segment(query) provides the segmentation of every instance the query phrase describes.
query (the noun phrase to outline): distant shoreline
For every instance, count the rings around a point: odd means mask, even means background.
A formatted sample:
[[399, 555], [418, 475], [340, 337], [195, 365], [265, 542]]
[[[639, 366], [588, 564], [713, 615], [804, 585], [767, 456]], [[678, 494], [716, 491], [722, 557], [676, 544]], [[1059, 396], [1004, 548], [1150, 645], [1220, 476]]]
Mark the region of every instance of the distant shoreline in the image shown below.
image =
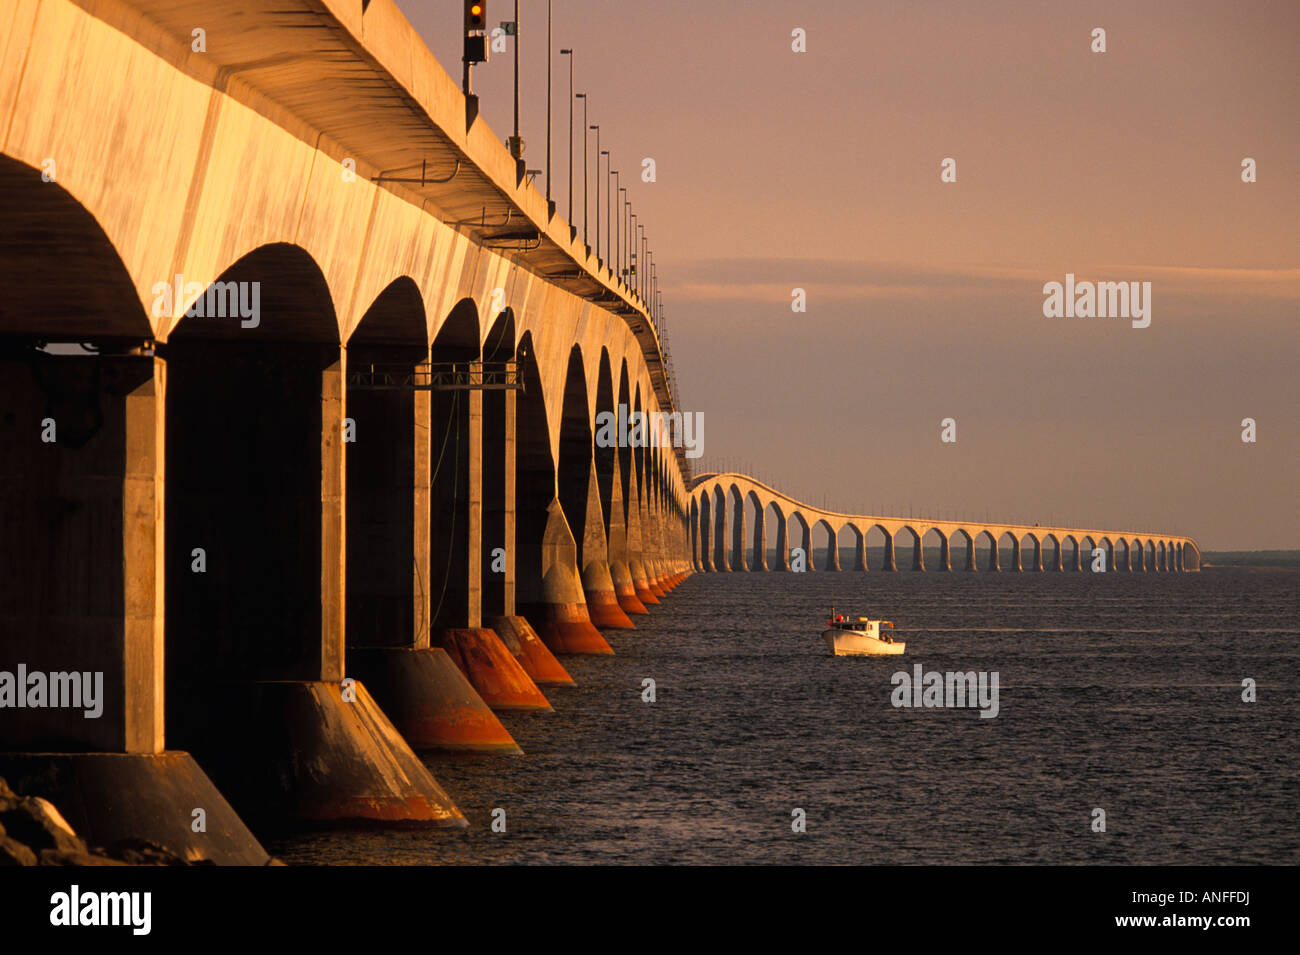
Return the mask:
[[1206, 551], [1202, 553], [1202, 569], [1280, 570], [1300, 571], [1300, 550], [1285, 550], [1283, 551], [1238, 551], [1224, 552]]

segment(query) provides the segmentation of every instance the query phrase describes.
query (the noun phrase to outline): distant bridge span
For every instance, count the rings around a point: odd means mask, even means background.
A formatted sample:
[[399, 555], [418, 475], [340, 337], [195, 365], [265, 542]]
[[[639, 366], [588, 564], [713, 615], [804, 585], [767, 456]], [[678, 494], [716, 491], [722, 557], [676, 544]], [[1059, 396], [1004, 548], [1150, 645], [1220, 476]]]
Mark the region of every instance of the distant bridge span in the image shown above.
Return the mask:
[[[952, 546], [965, 541], [965, 558], [957, 569], [1001, 571], [1079, 570], [1091, 565], [1093, 549], [1103, 548], [1108, 571], [1200, 571], [1200, 550], [1190, 537], [1142, 531], [844, 514], [807, 505], [742, 473], [708, 473], [694, 478], [690, 499], [690, 523], [693, 567], [702, 571], [790, 570], [791, 546], [803, 548], [809, 570], [839, 571], [839, 534], [847, 526], [857, 538], [854, 570], [867, 571], [866, 538], [871, 528], [879, 528], [885, 539], [883, 570], [898, 570], [898, 548], [912, 544], [911, 570], [926, 571], [923, 541], [932, 530], [940, 538], [938, 570], [953, 571]], [[765, 518], [770, 505], [780, 517], [775, 530], [776, 566], [768, 567], [768, 537]], [[821, 565], [814, 560], [812, 529], [822, 523], [831, 536]], [[1012, 541], [1012, 559], [1005, 569], [999, 558], [999, 543], [1008, 535]], [[790, 519], [799, 521], [801, 541], [791, 544], [786, 537]], [[745, 502], [756, 505], [752, 536], [746, 526]], [[987, 544], [987, 560], [981, 564], [976, 555], [982, 544]]]

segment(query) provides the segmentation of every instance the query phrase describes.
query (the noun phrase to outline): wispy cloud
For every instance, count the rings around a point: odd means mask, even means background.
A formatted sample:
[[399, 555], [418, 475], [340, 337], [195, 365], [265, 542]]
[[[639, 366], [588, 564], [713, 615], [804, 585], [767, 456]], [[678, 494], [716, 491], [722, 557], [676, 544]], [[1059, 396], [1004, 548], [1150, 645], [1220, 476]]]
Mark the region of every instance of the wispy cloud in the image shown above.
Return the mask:
[[1059, 281], [1068, 270], [1080, 280], [1135, 280], [1160, 282], [1162, 295], [1186, 294], [1300, 300], [1300, 269], [1252, 269], [1185, 266], [1069, 264], [1056, 269], [971, 266], [932, 268], [887, 263], [768, 258], [764, 259], [714, 259], [675, 264], [672, 273], [676, 279], [670, 290], [676, 302], [769, 302], [789, 300], [792, 288], [801, 287], [822, 302], [858, 302], [890, 300], [1023, 296], [1026, 286], [1037, 289], [1046, 281]]

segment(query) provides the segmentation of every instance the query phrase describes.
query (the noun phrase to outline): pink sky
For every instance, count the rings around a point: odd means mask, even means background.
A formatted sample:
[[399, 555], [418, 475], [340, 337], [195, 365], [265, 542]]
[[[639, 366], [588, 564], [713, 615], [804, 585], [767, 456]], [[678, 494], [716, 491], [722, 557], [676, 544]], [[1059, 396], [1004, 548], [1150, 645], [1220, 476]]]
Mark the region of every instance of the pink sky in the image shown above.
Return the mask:
[[[1292, 2], [1085, 3], [604, 3], [555, 0], [554, 43], [576, 49], [575, 87], [591, 93], [590, 116], [625, 174], [653, 156], [659, 181], [633, 185], [634, 202], [656, 251], [683, 406], [708, 418], [705, 463], [744, 464], [795, 495], [848, 510], [915, 509], [933, 514], [1076, 523], [1190, 534], [1207, 550], [1299, 547], [1300, 243], [1299, 5]], [[1069, 272], [1083, 279], [1152, 282], [1153, 323], [1140, 330], [1119, 319], [1045, 319], [1041, 286]], [[545, 166], [545, 1], [522, 0], [522, 133], [529, 167]], [[448, 71], [459, 78], [460, 3], [398, 2]], [[484, 119], [503, 137], [511, 132], [511, 54], [475, 70]], [[554, 198], [567, 210], [567, 62], [555, 56]], [[511, 19], [514, 4], [488, 0], [490, 23]], [[958, 422], [957, 444], [939, 442], [941, 418]], [[957, 160], [957, 183], [940, 183], [940, 160]], [[789, 310], [793, 287], [808, 291], [807, 314]], [[1258, 161], [1258, 183], [1241, 183], [1242, 158]], [[1257, 419], [1258, 443], [1240, 441], [1244, 417]], [[1089, 50], [1094, 27], [1107, 30], [1107, 53]], [[790, 51], [795, 27], [807, 30], [807, 53]]]

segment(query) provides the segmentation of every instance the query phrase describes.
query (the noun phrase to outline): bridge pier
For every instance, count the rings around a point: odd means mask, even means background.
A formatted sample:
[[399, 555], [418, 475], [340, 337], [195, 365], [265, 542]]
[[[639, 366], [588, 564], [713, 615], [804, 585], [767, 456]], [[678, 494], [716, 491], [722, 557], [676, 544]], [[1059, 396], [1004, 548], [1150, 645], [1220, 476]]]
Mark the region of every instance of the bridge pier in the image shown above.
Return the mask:
[[1012, 570], [1015, 572], [1023, 572], [1022, 557], [1022, 546], [1020, 538], [1013, 538], [1012, 559]]
[[951, 572], [952, 570], [950, 555], [950, 542], [947, 536], [941, 535], [940, 552], [940, 570], [946, 572]]
[[866, 534], [856, 529], [857, 535], [855, 546], [855, 562], [854, 571], [867, 572], [868, 568], [865, 543], [866, 539]]
[[755, 522], [752, 549], [752, 566], [755, 571], [768, 571], [766, 536], [765, 509], [756, 504], [755, 513]]
[[[463, 818], [360, 682], [343, 687], [344, 663], [347, 498], [345, 453], [349, 444], [367, 440], [347, 414], [347, 354], [337, 343], [275, 342], [273, 336], [291, 337], [303, 290], [264, 281], [278, 290], [264, 305], [260, 328], [242, 340], [202, 336], [222, 334], [217, 319], [202, 319], [175, 329], [168, 344], [167, 472], [168, 732], [185, 741], [244, 815], [286, 815], [318, 821], [366, 818], [463, 826]], [[274, 260], [247, 265], [243, 278], [279, 271]], [[192, 548], [203, 548], [207, 567], [196, 573]], [[303, 550], [302, 541], [320, 541], [315, 554]]]
[[779, 519], [776, 526], [776, 545], [775, 549], [776, 559], [776, 566], [772, 569], [775, 571], [790, 572], [790, 549], [788, 543], [788, 519], [784, 514], [778, 514]]
[[995, 538], [990, 546], [988, 569], [991, 572], [1000, 572], [1001, 568], [1000, 566], [999, 543]]
[[594, 459], [589, 474], [586, 515], [581, 552], [583, 567], [581, 577], [589, 618], [596, 628], [633, 629], [633, 623], [619, 604], [610, 565], [604, 518]]
[[[431, 391], [432, 437], [441, 454], [431, 485], [431, 509], [437, 522], [431, 554], [431, 588], [440, 593], [433, 623], [432, 641], [447, 653], [486, 704], [495, 711], [551, 710], [548, 700], [496, 632], [483, 625], [483, 571], [491, 572], [493, 545], [484, 554], [484, 390], [459, 389]], [[480, 357], [477, 310], [470, 302], [459, 305], [444, 323], [432, 345], [431, 354], [434, 363], [477, 361]], [[502, 516], [516, 508], [504, 499], [504, 469], [509, 447], [505, 446], [488, 456], [501, 471], [486, 482], [500, 492]], [[503, 523], [501, 527], [503, 551], [508, 527]]]
[[712, 516], [714, 525], [713, 532], [714, 549], [712, 565], [715, 572], [727, 572], [731, 569], [727, 553], [727, 499], [725, 494], [717, 494], [714, 500], [715, 512]]
[[968, 537], [966, 566], [965, 568], [967, 572], [978, 572], [976, 556], [976, 549], [974, 539]]
[[629, 481], [628, 532], [629, 550], [629, 567], [635, 592], [639, 601], [647, 607], [658, 604], [659, 600], [650, 589], [648, 574], [643, 561], [644, 541], [642, 522], [642, 510], [640, 504], [640, 489], [635, 468]]
[[1054, 564], [1053, 570], [1056, 572], [1064, 572], [1062, 549], [1063, 545], [1058, 539], [1056, 542]]
[[[610, 576], [613, 583], [616, 601], [625, 614], [645, 615], [649, 612], [637, 595], [630, 567], [627, 531], [627, 515], [623, 498], [619, 456], [613, 455], [608, 547]], [[697, 531], [695, 538], [698, 559], [700, 539]]]
[[[345, 444], [347, 456], [347, 628], [349, 672], [362, 681], [405, 740], [415, 749], [519, 753], [519, 746], [445, 649], [432, 646], [433, 590], [432, 554], [433, 534], [431, 436], [434, 430], [432, 397], [429, 391], [369, 388], [363, 379], [348, 384], [346, 406], [358, 440]], [[347, 350], [351, 368], [376, 368], [411, 376], [430, 359], [427, 345], [376, 344], [366, 340], [371, 316], [364, 317]], [[504, 419], [504, 437], [484, 474], [492, 526], [488, 540], [513, 542], [513, 485], [489, 480], [505, 469], [504, 457], [513, 446], [513, 417]], [[513, 605], [513, 580], [508, 587], [484, 593], [491, 599]], [[424, 329], [421, 315], [410, 331], [423, 339]]]
[[884, 532], [884, 552], [883, 571], [896, 572], [897, 568], [895, 557], [894, 542], [893, 535], [888, 532]]
[[1042, 558], [1042, 545], [1040, 540], [1035, 538], [1033, 552], [1033, 570], [1043, 573], [1044, 569]]
[[545, 512], [545, 529], [542, 545], [542, 564], [538, 600], [530, 607], [524, 607], [525, 615], [535, 621], [534, 627], [552, 652], [576, 654], [612, 654], [613, 650], [590, 621], [576, 565], [577, 548], [558, 499], [553, 498]]
[[732, 571], [748, 572], [749, 568], [747, 559], [745, 542], [746, 530], [746, 518], [743, 498], [734, 502], [736, 512], [732, 524], [733, 537], [732, 544]]
[[912, 571], [925, 572], [924, 556], [922, 544], [922, 537], [918, 534], [914, 534]]
[[[0, 517], [9, 545], [0, 552], [0, 633], [6, 665], [24, 664], [30, 673], [84, 672], [99, 680], [99, 716], [86, 719], [87, 709], [5, 708], [0, 714], [0, 773], [17, 792], [51, 799], [79, 835], [98, 846], [130, 837], [147, 838], [182, 856], [209, 858], [223, 864], [262, 865], [270, 858], [188, 751], [167, 750], [164, 729], [164, 490], [168, 364], [157, 356], [117, 353], [109, 342], [94, 356], [49, 356], [20, 340], [0, 343]], [[190, 825], [195, 805], [208, 810], [208, 832], [194, 833]]]

